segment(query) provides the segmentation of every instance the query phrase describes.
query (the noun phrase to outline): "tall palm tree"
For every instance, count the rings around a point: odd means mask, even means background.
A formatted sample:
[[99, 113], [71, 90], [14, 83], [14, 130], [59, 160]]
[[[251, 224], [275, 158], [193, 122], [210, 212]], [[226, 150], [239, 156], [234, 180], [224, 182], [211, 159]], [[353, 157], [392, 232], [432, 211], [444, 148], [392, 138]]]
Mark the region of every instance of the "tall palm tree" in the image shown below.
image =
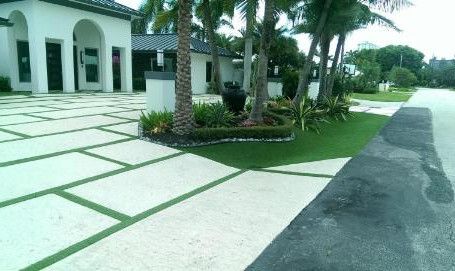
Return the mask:
[[347, 35], [352, 32], [365, 27], [371, 24], [377, 24], [392, 29], [396, 31], [400, 31], [392, 21], [385, 17], [377, 13], [371, 11], [371, 9], [366, 5], [359, 2], [352, 2], [354, 3], [344, 5], [337, 13], [336, 19], [332, 29], [338, 36], [338, 40], [332, 65], [330, 72], [330, 76], [327, 80], [328, 82], [325, 89], [323, 89], [323, 94], [326, 96], [331, 96], [336, 75], [336, 73], [342, 49], [345, 43]]
[[204, 27], [206, 31], [209, 43], [211, 48], [212, 64], [214, 76], [212, 78], [213, 82], [214, 82], [217, 89], [220, 93], [224, 91], [224, 87], [221, 72], [220, 62], [215, 29], [218, 28], [224, 21], [220, 18], [225, 14], [229, 14], [232, 18], [234, 10], [234, 6], [233, 2], [229, 1], [213, 0], [202, 0], [199, 4], [197, 10], [201, 11], [203, 12], [197, 12], [197, 14], [202, 14], [201, 18], [203, 22]]
[[[297, 25], [297, 29], [302, 28], [307, 29], [308, 20], [309, 18], [314, 27], [313, 29], [312, 40], [308, 54], [304, 65], [299, 74], [299, 82], [293, 102], [298, 105], [303, 98], [308, 96], [308, 77], [310, 73], [313, 59], [318, 44], [331, 10], [331, 6], [336, 1], [330, 0], [307, 0], [304, 5], [298, 7], [295, 18], [297, 22], [302, 23], [303, 20], [303, 25], [301, 24]], [[385, 11], [392, 11], [412, 4], [409, 0], [358, 0], [356, 1], [376, 8], [379, 8]]]
[[253, 45], [253, 32], [255, 27], [257, 11], [259, 6], [259, 0], [240, 0], [238, 3], [238, 8], [242, 17], [246, 22], [244, 37], [245, 41], [244, 52], [244, 70], [243, 87], [246, 92], [250, 94], [251, 79], [252, 67]]
[[178, 31], [177, 69], [175, 87], [176, 101], [175, 105], [173, 131], [175, 134], [182, 135], [190, 134], [194, 129], [194, 125], [192, 109], [191, 71], [190, 43], [191, 33], [192, 9], [192, 1], [186, 0], [178, 0], [178, 23], [177, 27]]
[[276, 23], [276, 19], [274, 15], [275, 7], [275, 0], [265, 0], [265, 6], [263, 24], [263, 28], [259, 53], [258, 63], [257, 78], [255, 94], [255, 98], [252, 110], [250, 114], [249, 119], [256, 122], [263, 122], [263, 109], [265, 100], [267, 96], [267, 77], [268, 59], [268, 55], [272, 39], [273, 33]]

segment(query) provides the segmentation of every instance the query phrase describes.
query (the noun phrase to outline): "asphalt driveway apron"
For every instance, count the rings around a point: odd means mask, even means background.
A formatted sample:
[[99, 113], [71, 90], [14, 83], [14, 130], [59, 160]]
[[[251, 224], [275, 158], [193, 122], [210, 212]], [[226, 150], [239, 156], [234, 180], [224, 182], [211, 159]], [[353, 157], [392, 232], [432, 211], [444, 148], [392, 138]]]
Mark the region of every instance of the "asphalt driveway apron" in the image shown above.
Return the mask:
[[278, 236], [246, 270], [449, 270], [455, 270], [455, 211], [453, 185], [445, 173], [434, 144], [432, 116], [430, 109], [418, 107], [407, 107], [399, 110], [384, 128], [357, 157], [353, 158], [335, 177], [318, 197], [294, 219], [292, 223]]

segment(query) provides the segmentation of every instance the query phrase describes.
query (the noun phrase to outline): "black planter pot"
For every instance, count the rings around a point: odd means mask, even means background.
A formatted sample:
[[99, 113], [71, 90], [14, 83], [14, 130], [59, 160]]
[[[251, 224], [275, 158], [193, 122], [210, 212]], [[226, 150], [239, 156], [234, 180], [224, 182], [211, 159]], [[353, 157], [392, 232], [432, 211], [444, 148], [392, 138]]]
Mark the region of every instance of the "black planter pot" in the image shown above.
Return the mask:
[[245, 104], [247, 96], [244, 90], [239, 87], [241, 86], [232, 86], [232, 85], [228, 87], [221, 93], [223, 102], [228, 108], [231, 111], [237, 114], [243, 111], [244, 109]]

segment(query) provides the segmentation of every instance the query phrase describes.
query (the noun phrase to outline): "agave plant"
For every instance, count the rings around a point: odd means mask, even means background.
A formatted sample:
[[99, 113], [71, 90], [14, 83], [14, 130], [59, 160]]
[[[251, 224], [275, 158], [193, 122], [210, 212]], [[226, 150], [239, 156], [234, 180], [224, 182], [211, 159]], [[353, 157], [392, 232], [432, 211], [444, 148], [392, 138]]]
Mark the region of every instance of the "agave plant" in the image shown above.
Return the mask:
[[346, 121], [350, 116], [351, 118], [352, 114], [349, 110], [350, 106], [350, 104], [349, 100], [347, 100], [343, 99], [338, 96], [332, 97], [325, 96], [324, 98], [324, 102], [322, 105], [322, 109], [323, 107], [326, 111], [328, 116], [333, 118], [339, 121]]
[[329, 123], [326, 117], [327, 113], [325, 109], [318, 108], [314, 102], [311, 99], [307, 98], [300, 103], [299, 106], [292, 105], [291, 109], [292, 111], [292, 117], [294, 125], [302, 129], [302, 131], [306, 131], [310, 130], [320, 134], [321, 126], [320, 128], [321, 123]]

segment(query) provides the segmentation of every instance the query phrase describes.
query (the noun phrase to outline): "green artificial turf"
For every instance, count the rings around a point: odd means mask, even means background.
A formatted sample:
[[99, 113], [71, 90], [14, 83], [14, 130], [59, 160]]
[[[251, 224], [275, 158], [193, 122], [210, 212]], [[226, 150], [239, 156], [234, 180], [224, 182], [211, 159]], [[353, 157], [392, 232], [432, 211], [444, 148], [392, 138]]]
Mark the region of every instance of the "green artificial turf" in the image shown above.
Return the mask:
[[353, 156], [359, 153], [362, 148], [373, 138], [389, 119], [389, 117], [363, 113], [354, 113], [354, 116], [346, 122], [340, 122], [334, 121], [328, 124], [323, 124], [321, 134], [317, 134], [313, 132], [303, 132], [299, 129], [295, 129], [296, 139], [290, 142], [278, 143], [259, 142], [229, 143], [200, 147], [188, 148], [182, 148], [182, 150], [214, 160], [227, 165], [242, 169], [261, 168], [297, 163]]
[[380, 92], [372, 94], [357, 93], [353, 93], [351, 97], [355, 99], [368, 100], [372, 101], [389, 102], [404, 102], [408, 101], [411, 97], [412, 96], [412, 92]]

